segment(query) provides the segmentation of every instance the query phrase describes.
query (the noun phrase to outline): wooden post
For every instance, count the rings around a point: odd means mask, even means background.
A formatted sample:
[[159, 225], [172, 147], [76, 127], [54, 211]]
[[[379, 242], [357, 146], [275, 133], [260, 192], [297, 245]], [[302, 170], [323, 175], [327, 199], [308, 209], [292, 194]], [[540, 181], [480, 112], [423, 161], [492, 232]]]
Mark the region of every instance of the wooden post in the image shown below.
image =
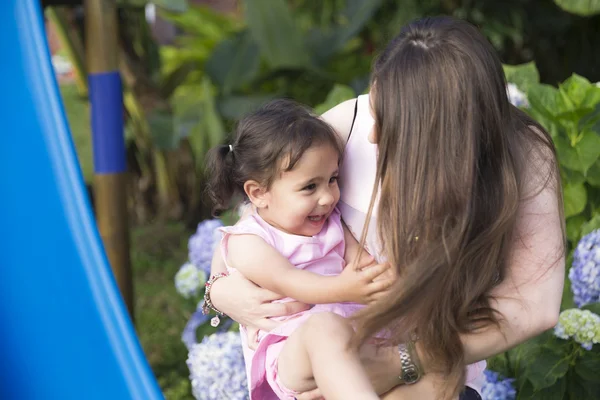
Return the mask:
[[121, 78], [119, 73], [117, 56], [118, 52], [117, 13], [115, 0], [85, 0], [86, 60], [88, 75], [94, 160], [94, 189], [98, 228], [111, 266], [125, 303], [133, 320], [134, 315], [133, 300], [133, 284], [129, 253], [129, 236], [126, 185], [126, 164], [123, 122], [123, 98]]

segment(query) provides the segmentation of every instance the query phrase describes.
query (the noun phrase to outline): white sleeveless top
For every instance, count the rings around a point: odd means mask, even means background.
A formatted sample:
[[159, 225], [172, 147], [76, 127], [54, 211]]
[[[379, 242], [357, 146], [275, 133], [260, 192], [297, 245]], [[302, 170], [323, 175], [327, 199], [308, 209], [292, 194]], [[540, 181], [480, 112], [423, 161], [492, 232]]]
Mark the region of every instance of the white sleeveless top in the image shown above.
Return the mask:
[[[356, 239], [360, 240], [365, 224], [375, 182], [377, 155], [377, 146], [368, 141], [368, 137], [374, 126], [374, 120], [370, 112], [369, 95], [360, 95], [357, 100], [357, 113], [346, 145], [340, 172], [339, 184], [341, 196], [338, 206], [344, 221]], [[365, 245], [371, 254], [380, 262], [384, 261], [381, 244], [377, 234], [376, 224], [378, 199], [377, 197], [369, 224]], [[486, 366], [486, 361], [482, 361], [467, 366], [467, 385], [480, 393], [485, 378], [483, 372]]]

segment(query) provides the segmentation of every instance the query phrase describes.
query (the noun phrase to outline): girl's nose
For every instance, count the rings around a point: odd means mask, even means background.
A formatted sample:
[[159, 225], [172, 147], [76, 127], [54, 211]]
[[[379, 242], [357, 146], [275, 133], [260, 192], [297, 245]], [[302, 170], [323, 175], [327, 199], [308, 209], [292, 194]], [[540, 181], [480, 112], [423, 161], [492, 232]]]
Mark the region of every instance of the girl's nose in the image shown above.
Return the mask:
[[325, 193], [320, 197], [319, 204], [323, 206], [329, 206], [333, 203], [334, 199], [334, 197], [330, 191], [328, 191]]

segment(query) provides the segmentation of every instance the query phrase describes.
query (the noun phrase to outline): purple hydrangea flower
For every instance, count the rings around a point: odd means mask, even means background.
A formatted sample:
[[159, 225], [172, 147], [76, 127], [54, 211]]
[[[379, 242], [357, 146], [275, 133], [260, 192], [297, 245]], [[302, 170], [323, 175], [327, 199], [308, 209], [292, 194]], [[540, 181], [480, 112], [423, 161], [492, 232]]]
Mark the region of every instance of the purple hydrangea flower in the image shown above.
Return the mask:
[[217, 228], [224, 226], [220, 219], [212, 219], [210, 220], [205, 220], [198, 225], [197, 230], [190, 238], [188, 243], [189, 261], [208, 276], [209, 276], [211, 262], [214, 250], [220, 239], [221, 235]]
[[238, 332], [223, 332], [204, 337], [201, 343], [194, 345], [189, 353], [187, 363], [189, 369], [193, 395], [198, 400], [220, 400], [224, 399], [243, 400], [249, 399], [241, 339]]
[[482, 400], [512, 400], [516, 399], [516, 391], [513, 385], [514, 379], [505, 379], [495, 372], [490, 370], [484, 370], [485, 382], [482, 388]]
[[595, 230], [581, 239], [574, 253], [573, 265], [569, 271], [569, 278], [571, 282], [571, 288], [574, 295], [575, 304], [579, 307], [591, 303], [600, 302], [600, 230]]

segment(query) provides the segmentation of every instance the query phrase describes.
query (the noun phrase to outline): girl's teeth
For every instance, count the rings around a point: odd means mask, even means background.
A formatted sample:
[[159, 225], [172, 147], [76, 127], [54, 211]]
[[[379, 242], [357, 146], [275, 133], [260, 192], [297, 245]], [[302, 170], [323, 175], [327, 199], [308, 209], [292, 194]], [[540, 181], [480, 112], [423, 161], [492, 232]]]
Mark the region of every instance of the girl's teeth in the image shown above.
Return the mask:
[[307, 217], [312, 221], [319, 221], [321, 218], [321, 216], [316, 216], [318, 217]]

